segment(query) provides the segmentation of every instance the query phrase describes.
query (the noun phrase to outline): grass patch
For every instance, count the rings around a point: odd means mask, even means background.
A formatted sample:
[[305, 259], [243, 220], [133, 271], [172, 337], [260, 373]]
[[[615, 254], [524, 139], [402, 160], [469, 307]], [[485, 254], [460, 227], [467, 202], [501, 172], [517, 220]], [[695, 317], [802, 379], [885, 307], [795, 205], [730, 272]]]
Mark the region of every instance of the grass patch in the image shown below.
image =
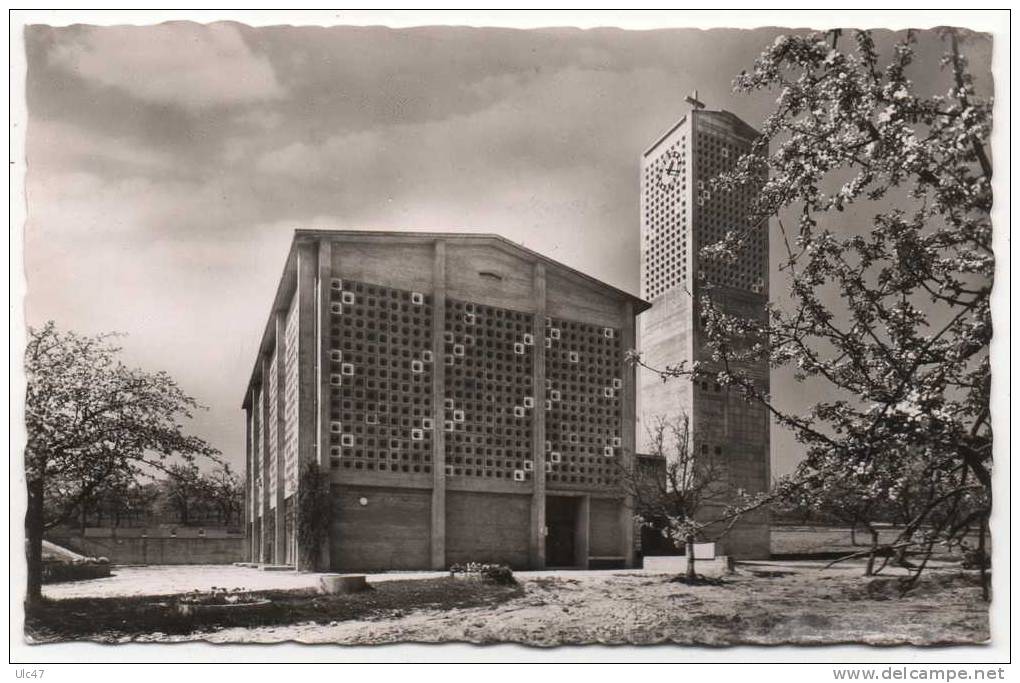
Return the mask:
[[70, 640], [120, 641], [127, 637], [156, 633], [175, 635], [222, 628], [282, 625], [307, 622], [324, 623], [360, 619], [424, 609], [447, 610], [457, 608], [494, 606], [519, 596], [522, 592], [521, 587], [496, 585], [479, 581], [464, 581], [445, 577], [436, 579], [381, 582], [365, 592], [345, 595], [321, 595], [311, 589], [280, 591], [253, 591], [251, 595], [267, 599], [268, 603], [221, 611], [182, 614], [176, 607], [183, 595], [45, 600], [38, 605], [26, 606], [25, 633], [35, 642]]

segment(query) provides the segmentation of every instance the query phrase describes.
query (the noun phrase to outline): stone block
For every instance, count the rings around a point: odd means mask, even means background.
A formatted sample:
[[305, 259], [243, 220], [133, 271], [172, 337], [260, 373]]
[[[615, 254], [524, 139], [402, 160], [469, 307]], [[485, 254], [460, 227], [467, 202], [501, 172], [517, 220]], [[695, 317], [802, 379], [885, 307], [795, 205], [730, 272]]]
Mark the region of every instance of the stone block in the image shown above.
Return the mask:
[[712, 542], [706, 543], [694, 543], [693, 546], [694, 556], [696, 560], [701, 560], [705, 559], [710, 560], [716, 558], [716, 544]]
[[359, 592], [367, 589], [366, 576], [363, 574], [333, 574], [320, 577], [320, 592], [324, 594], [346, 594]]
[[[643, 569], [650, 572], [661, 573], [682, 573], [686, 571], [687, 565], [687, 557], [682, 555], [672, 556], [648, 556], [643, 558]], [[733, 560], [727, 556], [720, 556], [709, 559], [700, 559], [695, 555], [695, 573], [714, 576], [731, 573], [733, 568]]]

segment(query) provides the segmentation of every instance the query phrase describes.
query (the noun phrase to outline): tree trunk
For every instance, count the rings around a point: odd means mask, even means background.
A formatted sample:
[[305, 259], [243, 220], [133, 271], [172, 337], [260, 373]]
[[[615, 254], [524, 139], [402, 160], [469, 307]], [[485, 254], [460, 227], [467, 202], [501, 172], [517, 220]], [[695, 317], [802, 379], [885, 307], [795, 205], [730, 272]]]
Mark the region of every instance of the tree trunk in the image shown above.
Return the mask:
[[686, 566], [686, 578], [692, 581], [696, 579], [694, 549], [694, 535], [688, 535], [685, 540]]
[[27, 490], [28, 496], [26, 516], [25, 520], [27, 572], [27, 583], [26, 602], [33, 603], [41, 601], [42, 597], [41, 589], [42, 581], [42, 546], [44, 527], [44, 511], [43, 504], [44, 484], [42, 478], [28, 481]]
[[874, 566], [877, 554], [879, 539], [879, 532], [874, 528], [869, 526], [868, 529], [871, 536], [871, 546], [865, 573], [865, 576], [873, 576], [874, 572]]
[[851, 524], [850, 531], [850, 538], [852, 546], [857, 546], [856, 535], [856, 526]]
[[906, 545], [912, 541], [912, 533], [911, 533], [903, 539], [903, 545], [895, 551], [894, 565], [909, 569], [913, 569], [914, 565], [907, 559], [908, 545]]
[[982, 515], [979, 527], [979, 533], [978, 548], [980, 567], [980, 573], [982, 589], [982, 597], [985, 602], [990, 602], [990, 591], [988, 571], [988, 558], [986, 554], [986, 535], [988, 524], [988, 515]]

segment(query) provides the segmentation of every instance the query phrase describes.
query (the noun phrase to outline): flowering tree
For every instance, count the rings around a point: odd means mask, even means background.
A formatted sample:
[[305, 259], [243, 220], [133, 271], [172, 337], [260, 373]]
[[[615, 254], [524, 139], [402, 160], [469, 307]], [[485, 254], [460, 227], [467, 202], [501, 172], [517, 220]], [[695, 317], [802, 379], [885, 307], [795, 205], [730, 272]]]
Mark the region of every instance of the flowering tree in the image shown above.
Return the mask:
[[[935, 544], [960, 542], [977, 527], [982, 548], [990, 509], [992, 437], [989, 415], [991, 318], [989, 304], [994, 266], [990, 223], [992, 166], [987, 151], [992, 105], [977, 95], [960, 44], [968, 36], [945, 30], [941, 93], [921, 93], [910, 78], [913, 69], [931, 67], [912, 64], [917, 36], [909, 31], [883, 63], [870, 33], [862, 30], [841, 45], [841, 32], [779, 37], [734, 84], [740, 92], [770, 91], [777, 95], [776, 108], [765, 120], [754, 149], [714, 183], [718, 193], [767, 178], [746, 229], [735, 229], [699, 254], [704, 261], [733, 259], [752, 235], [775, 224], [786, 247], [779, 265], [788, 285], [788, 296], [762, 322], [729, 316], [713, 303], [712, 283], [704, 280], [699, 287], [704, 327], [712, 353], [712, 366], [662, 368], [667, 377], [710, 372], [715, 380], [765, 405], [777, 423], [791, 430], [806, 449], [806, 458], [783, 495], [830, 496], [851, 479], [868, 501], [894, 504], [909, 491], [919, 497], [892, 547], [920, 551], [923, 557], [910, 581], [916, 580]], [[825, 387], [826, 398], [801, 414], [782, 408], [742, 371], [745, 360], [793, 370], [797, 380]], [[849, 230], [832, 228], [831, 218], [850, 209], [871, 219]]]
[[61, 331], [51, 322], [39, 329], [30, 329], [26, 353], [27, 394], [25, 416], [27, 435], [25, 472], [28, 494], [26, 529], [28, 565], [27, 600], [34, 601], [41, 597], [41, 550], [44, 531], [68, 520], [108, 481], [165, 468], [170, 457], [189, 462], [199, 457], [216, 458], [218, 452], [201, 439], [185, 434], [181, 421], [199, 407], [193, 398], [185, 394], [165, 372], [150, 373], [127, 367], [117, 359], [118, 348], [111, 345], [109, 334], [91, 337]]

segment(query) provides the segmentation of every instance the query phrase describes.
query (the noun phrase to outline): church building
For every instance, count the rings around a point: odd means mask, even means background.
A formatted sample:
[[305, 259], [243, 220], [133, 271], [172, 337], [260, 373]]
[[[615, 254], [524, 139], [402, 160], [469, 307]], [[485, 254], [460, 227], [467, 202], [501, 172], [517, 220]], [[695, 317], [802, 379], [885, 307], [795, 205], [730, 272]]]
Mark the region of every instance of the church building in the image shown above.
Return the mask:
[[243, 401], [247, 444], [246, 512], [251, 561], [308, 568], [298, 546], [302, 472], [313, 462], [328, 480], [330, 517], [317, 567], [339, 571], [442, 569], [464, 561], [504, 563], [514, 568], [634, 566], [633, 510], [620, 479], [635, 451], [635, 372], [624, 354], [635, 346], [635, 320], [649, 303], [498, 236], [479, 234], [297, 230], [271, 307]]

